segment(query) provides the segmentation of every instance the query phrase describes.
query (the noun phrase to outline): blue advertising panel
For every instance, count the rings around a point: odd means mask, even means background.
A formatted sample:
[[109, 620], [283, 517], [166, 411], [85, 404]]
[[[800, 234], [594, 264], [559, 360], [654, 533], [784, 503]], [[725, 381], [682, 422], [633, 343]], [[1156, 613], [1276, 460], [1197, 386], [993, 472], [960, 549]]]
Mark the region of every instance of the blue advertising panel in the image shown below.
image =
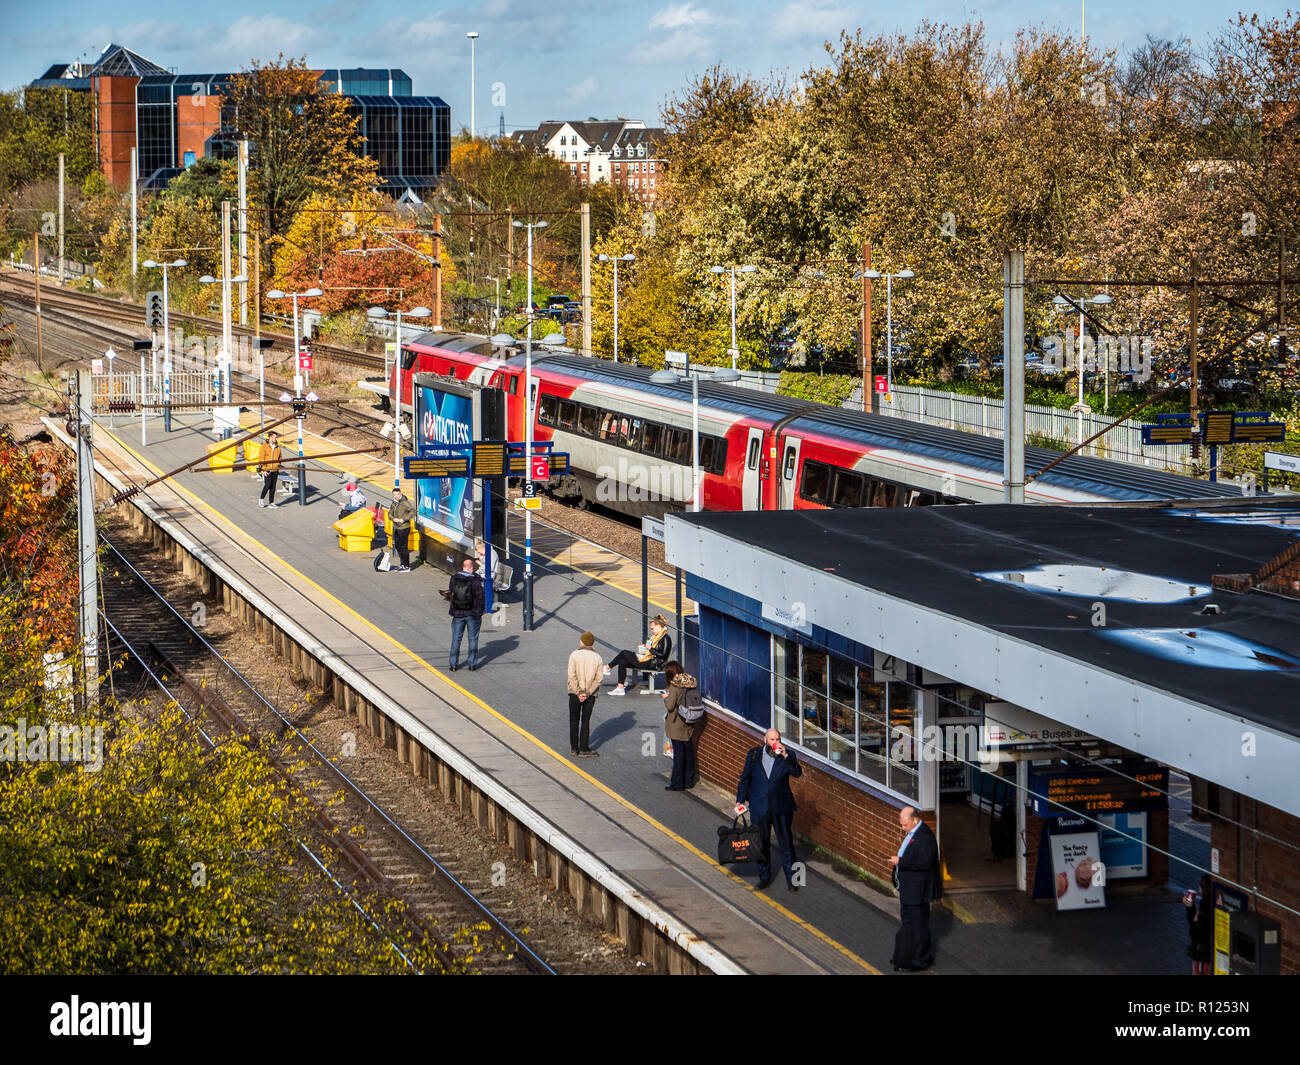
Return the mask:
[[[470, 445], [474, 439], [473, 396], [422, 385], [416, 389], [416, 433], [417, 453], [423, 457], [437, 456], [441, 447]], [[473, 483], [470, 478], [419, 478], [416, 490], [417, 524], [448, 537], [471, 549], [475, 533]]]

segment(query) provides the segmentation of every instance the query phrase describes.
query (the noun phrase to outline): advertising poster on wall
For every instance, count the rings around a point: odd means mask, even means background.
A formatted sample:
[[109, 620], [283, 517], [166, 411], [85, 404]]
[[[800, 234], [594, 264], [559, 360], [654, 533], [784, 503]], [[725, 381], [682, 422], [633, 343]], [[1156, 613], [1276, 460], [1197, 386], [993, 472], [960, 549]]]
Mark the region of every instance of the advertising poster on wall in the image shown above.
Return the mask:
[[[454, 391], [438, 387], [421, 386], [416, 389], [416, 440], [419, 455], [427, 457], [439, 455], [439, 448], [470, 445], [475, 438], [473, 396], [458, 389]], [[475, 532], [473, 481], [469, 478], [422, 478], [416, 483], [417, 525], [472, 551]]]
[[[1081, 830], [1087, 823], [1083, 818], [1070, 819], [1062, 818], [1056, 829], [1049, 838], [1057, 908], [1058, 912], [1081, 909], [1102, 908], [1106, 906], [1105, 889], [1106, 869], [1101, 860], [1100, 835], [1096, 830]], [[1080, 830], [1072, 831], [1073, 825], [1068, 823], [1078, 821]]]
[[1105, 866], [1107, 879], [1141, 878], [1148, 875], [1147, 850], [1148, 814], [1143, 812], [1098, 815], [1098, 819], [1105, 827], [1101, 834], [1101, 858]]

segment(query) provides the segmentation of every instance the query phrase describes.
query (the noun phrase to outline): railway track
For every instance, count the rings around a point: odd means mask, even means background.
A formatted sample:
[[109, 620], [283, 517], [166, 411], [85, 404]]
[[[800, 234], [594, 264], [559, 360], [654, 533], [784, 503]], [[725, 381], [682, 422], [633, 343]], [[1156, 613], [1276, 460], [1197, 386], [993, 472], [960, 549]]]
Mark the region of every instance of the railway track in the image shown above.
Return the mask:
[[[323, 738], [314, 741], [306, 719], [314, 719], [318, 706], [284, 714], [203, 637], [192, 621], [202, 619], [201, 603], [192, 606], [190, 620], [176, 610], [142, 572], [145, 552], [121, 539], [105, 543], [106, 557], [102, 587], [105, 618], [112, 623], [106, 651], [110, 662], [125, 654], [165, 681], [189, 712], [206, 717], [217, 728], [252, 740], [271, 739], [280, 770], [317, 805], [317, 843], [334, 851], [347, 873], [345, 888], [362, 895], [378, 891], [404, 899], [415, 918], [438, 939], [445, 942], [446, 962], [486, 973], [554, 973], [542, 956], [546, 944], [528, 945], [512, 927], [510, 904], [493, 910], [482, 901], [456, 853], [419, 842], [389, 815], [398, 785], [369, 758], [348, 758], [346, 770], [327, 754]], [[474, 936], [491, 947], [472, 960]], [[465, 941], [456, 941], [453, 930], [469, 928]], [[409, 789], [409, 776], [400, 786]]]
[[[97, 294], [72, 292], [51, 285], [43, 288], [41, 298], [43, 317], [49, 311], [62, 311], [82, 318], [91, 317], [129, 327], [136, 326], [133, 339], [147, 334], [144, 307]], [[336, 344], [313, 342], [313, 352], [319, 357], [370, 370], [383, 371], [385, 363], [383, 356]], [[23, 274], [8, 274], [0, 279], [0, 297], [22, 302], [34, 308], [34, 285]], [[219, 334], [222, 328], [221, 319], [169, 310], [169, 319]], [[276, 330], [257, 330], [236, 325], [232, 327], [233, 335], [239, 337], [272, 336], [287, 347], [292, 345], [292, 334]]]

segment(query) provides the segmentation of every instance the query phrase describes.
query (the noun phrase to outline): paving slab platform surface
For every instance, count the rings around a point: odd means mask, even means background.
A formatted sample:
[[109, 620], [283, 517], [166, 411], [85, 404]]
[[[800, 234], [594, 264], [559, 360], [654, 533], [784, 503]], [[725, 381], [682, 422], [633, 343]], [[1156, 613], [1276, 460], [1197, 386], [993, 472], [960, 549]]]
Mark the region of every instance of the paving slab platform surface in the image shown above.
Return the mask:
[[[245, 473], [187, 472], [144, 493], [152, 503], [274, 603], [437, 735], [743, 970], [754, 973], [865, 974], [887, 970], [897, 923], [897, 901], [839, 873], [815, 854], [800, 853], [809, 866], [807, 887], [787, 894], [780, 876], [768, 891], [756, 892], [752, 867], [722, 868], [714, 860], [718, 826], [726, 822], [730, 794], [706, 782], [684, 794], [665, 791], [671, 760], [663, 756], [662, 701], [656, 696], [598, 697], [590, 739], [600, 758], [570, 757], [565, 665], [583, 630], [591, 630], [605, 659], [640, 640], [641, 603], [628, 593], [628, 562], [611, 554], [609, 582], [591, 562], [571, 567], [555, 549], [563, 534], [541, 536], [552, 556], [534, 552], [535, 620], [532, 632], [521, 628], [522, 521], [510, 520], [512, 590], [503, 594], [497, 614], [483, 618], [479, 670], [448, 671], [450, 621], [440, 592], [448, 576], [425, 563], [406, 573], [377, 574], [370, 554], [341, 552], [333, 528], [345, 471], [375, 478], [364, 485], [371, 502], [387, 498], [392, 467], [343, 458], [318, 460], [334, 472], [309, 474], [307, 506], [283, 497], [275, 510], [257, 506], [261, 483]], [[931, 925], [939, 941], [937, 971], [955, 973], [1187, 973], [1185, 920], [1173, 893], [1116, 900], [1105, 913], [1057, 915], [1013, 892], [959, 896], [934, 912]], [[135, 484], [200, 456], [213, 435], [178, 418], [168, 435], [154, 422], [142, 447], [138, 428], [96, 429], [97, 458]], [[661, 580], [653, 609], [665, 613]]]

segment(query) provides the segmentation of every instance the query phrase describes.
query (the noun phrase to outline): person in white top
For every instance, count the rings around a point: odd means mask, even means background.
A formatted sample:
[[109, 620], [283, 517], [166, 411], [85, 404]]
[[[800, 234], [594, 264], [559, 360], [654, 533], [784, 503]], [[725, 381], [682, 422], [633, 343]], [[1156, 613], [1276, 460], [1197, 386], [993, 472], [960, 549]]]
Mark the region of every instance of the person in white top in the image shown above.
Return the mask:
[[[499, 551], [494, 550], [492, 554], [491, 575], [491, 584], [494, 590], [499, 591], [507, 590], [501, 583], [501, 568]], [[478, 540], [476, 544], [476, 573], [487, 582], [487, 575], [485, 562], [486, 558], [486, 547], [484, 541]]]
[[337, 519], [341, 519], [347, 515], [365, 507], [367, 502], [365, 494], [357, 483], [351, 482], [344, 487], [343, 500]]

